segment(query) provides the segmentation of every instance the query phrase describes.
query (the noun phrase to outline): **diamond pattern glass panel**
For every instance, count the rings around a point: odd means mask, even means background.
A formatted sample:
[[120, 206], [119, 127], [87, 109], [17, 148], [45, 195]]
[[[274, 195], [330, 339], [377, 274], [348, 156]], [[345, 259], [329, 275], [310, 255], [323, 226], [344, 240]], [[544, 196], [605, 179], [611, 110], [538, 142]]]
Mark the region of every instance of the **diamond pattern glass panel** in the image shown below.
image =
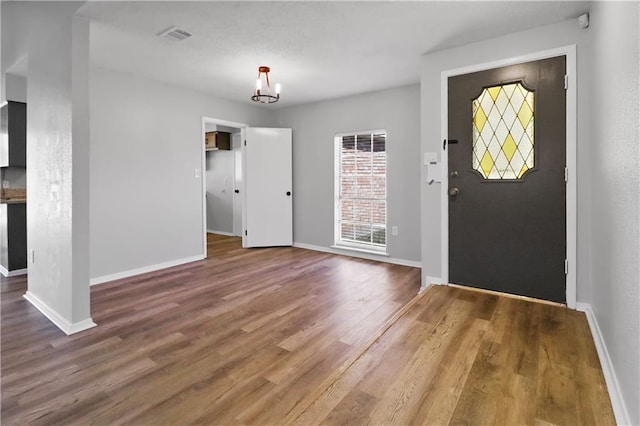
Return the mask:
[[534, 92], [527, 90], [520, 82], [485, 88], [479, 97], [472, 101], [473, 125], [472, 144], [473, 148], [472, 161], [472, 167], [480, 173], [485, 179], [492, 180], [520, 179], [526, 171], [534, 167]]

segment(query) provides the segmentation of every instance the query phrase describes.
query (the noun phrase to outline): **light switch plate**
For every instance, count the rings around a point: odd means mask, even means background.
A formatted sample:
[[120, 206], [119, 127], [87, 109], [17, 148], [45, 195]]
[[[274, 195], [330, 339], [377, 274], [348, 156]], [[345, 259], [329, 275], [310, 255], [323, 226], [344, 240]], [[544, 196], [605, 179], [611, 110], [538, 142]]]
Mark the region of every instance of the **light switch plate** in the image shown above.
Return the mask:
[[431, 163], [427, 165], [427, 183], [430, 185], [434, 183], [439, 183], [442, 181], [442, 177], [441, 166], [439, 163]]
[[424, 155], [424, 164], [427, 165], [435, 163], [437, 163], [437, 153], [435, 152], [425, 152]]

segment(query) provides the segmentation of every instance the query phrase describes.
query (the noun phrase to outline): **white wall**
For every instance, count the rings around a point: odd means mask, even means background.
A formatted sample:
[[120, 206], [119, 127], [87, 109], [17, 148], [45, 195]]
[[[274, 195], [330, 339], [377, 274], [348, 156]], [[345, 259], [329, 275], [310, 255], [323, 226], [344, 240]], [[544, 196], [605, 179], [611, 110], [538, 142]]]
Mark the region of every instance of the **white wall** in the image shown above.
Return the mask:
[[34, 252], [34, 263], [30, 259], [27, 299], [68, 333], [92, 325], [89, 309], [88, 226], [88, 168], [89, 152], [88, 123], [86, 113], [88, 109], [88, 52], [89, 26], [87, 21], [73, 16], [80, 3], [32, 3], [2, 2], [2, 20], [3, 38], [3, 71], [28, 56], [27, 85], [27, 218], [28, 250]]
[[2, 8], [0, 4], [0, 103], [7, 101], [6, 94], [6, 70], [3, 63], [4, 59], [2, 53], [4, 47], [3, 43], [6, 38], [1, 30], [3, 22], [2, 21]]
[[245, 123], [255, 126], [268, 126], [273, 122], [272, 111], [266, 108], [217, 99], [200, 93], [100, 68], [92, 68], [91, 73], [91, 247], [91, 276], [94, 283], [114, 275], [197, 257], [203, 255], [203, 233], [202, 177], [195, 178], [195, 169], [202, 169], [203, 153], [202, 116]]
[[4, 167], [1, 169], [2, 173], [2, 178], [3, 184], [7, 184], [9, 188], [26, 188], [26, 169], [23, 167]]
[[640, 103], [639, 36], [640, 21], [637, 3], [612, 3], [594, 3], [591, 13], [591, 30], [593, 34], [591, 119], [588, 127], [591, 132], [592, 148], [588, 174], [584, 177], [591, 191], [592, 231], [590, 243], [592, 250], [590, 261], [584, 268], [592, 277], [590, 285], [581, 292], [584, 301], [591, 304], [609, 353], [632, 424], [640, 424], [640, 238], [639, 229], [640, 209], [640, 181], [639, 177], [640, 149], [639, 107]]
[[[25, 8], [19, 8], [14, 5], [8, 5], [7, 2], [2, 2], [0, 9], [1, 28], [0, 35], [0, 69], [1, 73], [0, 94], [0, 103], [8, 99], [7, 94], [7, 72], [27, 56], [28, 47], [27, 26], [29, 19], [26, 13], [20, 13]], [[26, 102], [26, 90], [23, 96], [22, 102]]]
[[6, 100], [10, 100], [18, 102], [27, 102], [26, 77], [8, 73], [6, 73], [4, 81], [5, 83], [5, 88]]
[[294, 242], [329, 248], [334, 242], [334, 137], [337, 133], [379, 129], [387, 129], [388, 193], [388, 227], [399, 226], [399, 236], [388, 236], [388, 252], [391, 258], [420, 262], [420, 211], [419, 196], [421, 162], [420, 155], [420, 89], [418, 84], [404, 87], [282, 109], [276, 112], [279, 127], [293, 127], [293, 176]]
[[233, 212], [234, 166], [235, 154], [233, 150], [216, 150], [206, 152], [206, 180], [207, 202], [207, 230], [215, 232], [233, 233]]
[[[27, 99], [26, 77], [7, 72], [3, 74], [5, 86], [3, 92], [6, 96], [6, 100], [26, 103]], [[3, 177], [2, 175], [3, 185], [6, 180], [10, 188], [26, 188], [26, 168], [20, 167], [8, 167], [2, 169]], [[5, 101], [0, 98], [0, 103]]]

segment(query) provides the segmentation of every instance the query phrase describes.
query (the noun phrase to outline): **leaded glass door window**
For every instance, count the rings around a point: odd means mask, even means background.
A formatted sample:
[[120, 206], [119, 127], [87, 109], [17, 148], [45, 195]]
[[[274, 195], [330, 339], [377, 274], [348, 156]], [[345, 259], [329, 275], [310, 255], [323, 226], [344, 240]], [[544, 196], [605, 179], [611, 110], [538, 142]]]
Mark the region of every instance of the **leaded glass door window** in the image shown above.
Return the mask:
[[473, 123], [472, 128], [472, 145], [473, 149], [472, 162], [473, 169], [480, 173], [485, 180], [508, 180], [521, 179], [526, 172], [534, 167], [535, 158], [534, 145], [534, 92], [529, 90], [520, 82], [506, 84], [498, 85], [484, 88], [479, 96], [472, 100]]

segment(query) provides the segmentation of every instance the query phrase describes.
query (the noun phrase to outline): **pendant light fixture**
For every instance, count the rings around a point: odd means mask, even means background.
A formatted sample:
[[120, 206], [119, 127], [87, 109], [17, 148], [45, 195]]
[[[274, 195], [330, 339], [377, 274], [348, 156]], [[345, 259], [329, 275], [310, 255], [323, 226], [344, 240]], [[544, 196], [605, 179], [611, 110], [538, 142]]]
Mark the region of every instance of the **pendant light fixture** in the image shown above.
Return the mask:
[[270, 67], [266, 66], [260, 66], [258, 69], [258, 76], [256, 82], [256, 86], [254, 94], [251, 99], [256, 102], [268, 104], [277, 102], [279, 100], [281, 87], [279, 83], [275, 85], [275, 91], [272, 91], [269, 78]]

